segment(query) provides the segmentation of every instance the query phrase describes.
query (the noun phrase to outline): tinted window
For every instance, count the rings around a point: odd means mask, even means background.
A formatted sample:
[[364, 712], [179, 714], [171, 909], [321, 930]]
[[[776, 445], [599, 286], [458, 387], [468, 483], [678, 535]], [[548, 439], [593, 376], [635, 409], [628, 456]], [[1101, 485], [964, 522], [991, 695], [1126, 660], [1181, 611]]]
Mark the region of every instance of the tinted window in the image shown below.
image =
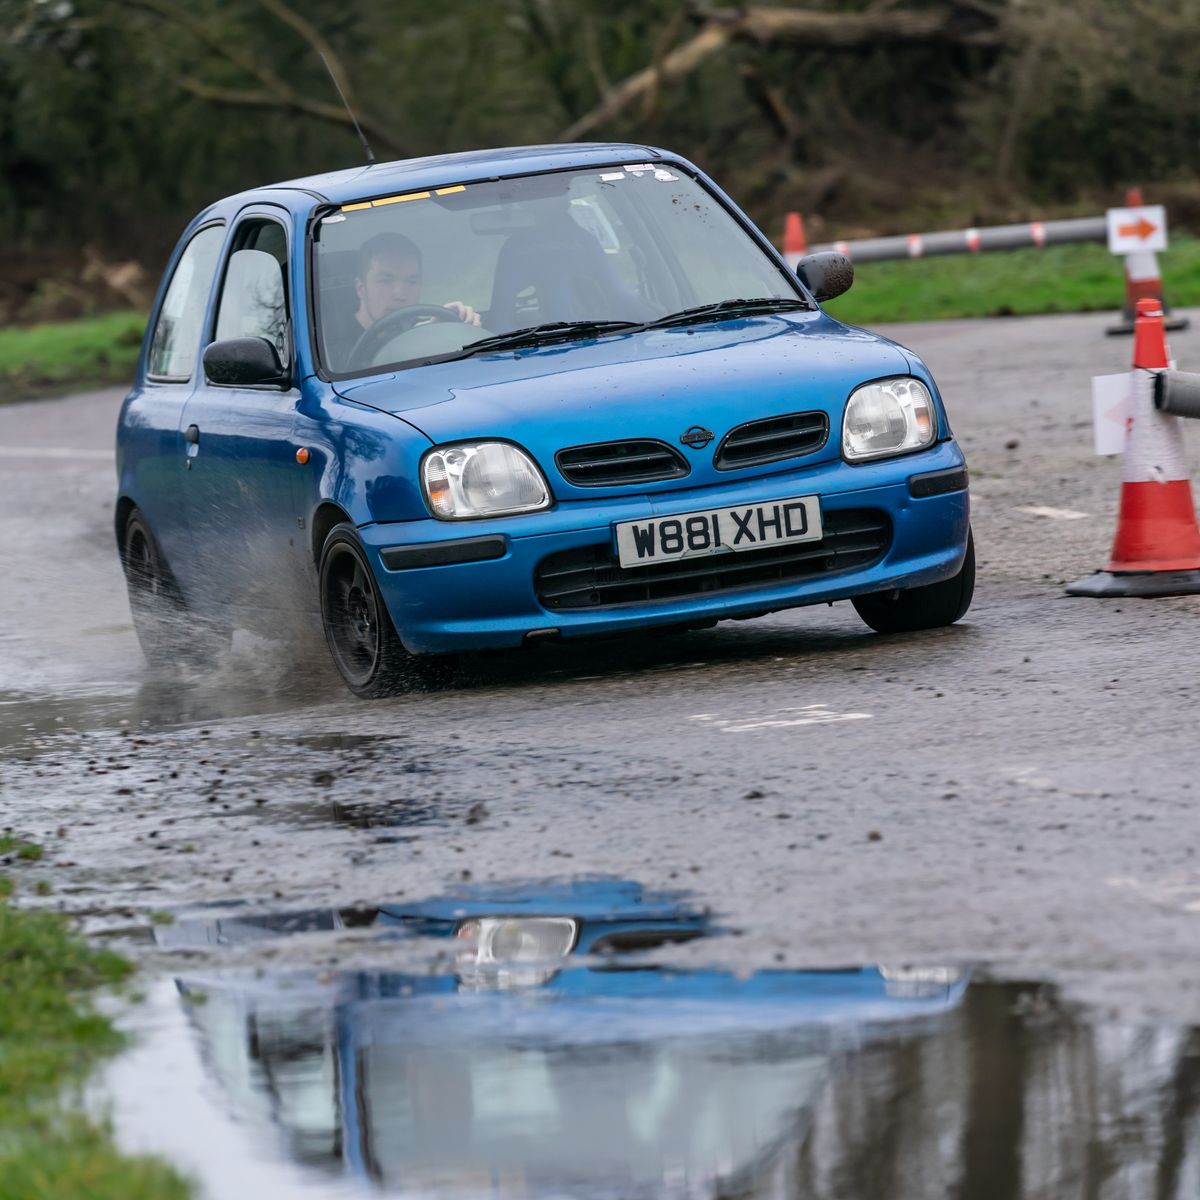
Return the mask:
[[228, 261], [219, 302], [215, 340], [239, 337], [262, 337], [274, 342], [282, 362], [288, 362], [290, 353], [288, 339], [289, 329], [286, 286], [287, 244], [284, 229], [273, 220], [245, 222], [238, 230], [234, 242], [235, 249]]
[[150, 349], [147, 371], [153, 377], [186, 380], [191, 377], [201, 338], [204, 315], [225, 230], [223, 226], [209, 226], [195, 234], [185, 249], [177, 265], [160, 310]]

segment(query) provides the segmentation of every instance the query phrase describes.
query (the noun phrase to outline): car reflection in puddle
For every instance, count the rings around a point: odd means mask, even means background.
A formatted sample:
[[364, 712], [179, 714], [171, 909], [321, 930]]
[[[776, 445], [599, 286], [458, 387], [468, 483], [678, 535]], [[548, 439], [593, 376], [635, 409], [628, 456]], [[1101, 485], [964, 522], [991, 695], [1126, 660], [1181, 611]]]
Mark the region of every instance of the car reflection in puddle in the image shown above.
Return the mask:
[[157, 931], [163, 946], [232, 944], [267, 936], [359, 925], [390, 935], [447, 938], [446, 970], [300, 972], [260, 975], [196, 974], [177, 979], [194, 1030], [229, 1109], [270, 1141], [282, 1135], [287, 1156], [324, 1176], [349, 1176], [402, 1196], [712, 1196], [736, 1193], [788, 1194], [811, 1113], [838, 1063], [878, 1038], [900, 1039], [923, 1030], [959, 1003], [967, 984], [964, 973], [952, 967], [731, 971], [663, 967], [645, 961], [648, 949], [716, 932], [707, 913], [680, 895], [651, 895], [625, 882], [590, 881], [511, 890], [476, 890], [424, 902], [359, 909], [180, 923]]

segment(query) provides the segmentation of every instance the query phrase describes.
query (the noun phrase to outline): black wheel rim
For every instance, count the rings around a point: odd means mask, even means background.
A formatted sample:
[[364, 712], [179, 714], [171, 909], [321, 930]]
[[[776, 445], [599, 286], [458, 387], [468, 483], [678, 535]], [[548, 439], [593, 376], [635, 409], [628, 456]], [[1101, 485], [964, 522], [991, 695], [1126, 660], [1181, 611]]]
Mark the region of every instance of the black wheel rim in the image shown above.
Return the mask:
[[343, 675], [354, 684], [364, 684], [372, 678], [378, 667], [382, 645], [379, 602], [373, 579], [367, 566], [349, 546], [342, 544], [331, 549], [324, 574], [323, 613], [329, 643]]
[[149, 610], [160, 597], [163, 590], [161, 574], [155, 553], [144, 530], [136, 525], [130, 532], [126, 547], [126, 569], [132, 601], [144, 610]]

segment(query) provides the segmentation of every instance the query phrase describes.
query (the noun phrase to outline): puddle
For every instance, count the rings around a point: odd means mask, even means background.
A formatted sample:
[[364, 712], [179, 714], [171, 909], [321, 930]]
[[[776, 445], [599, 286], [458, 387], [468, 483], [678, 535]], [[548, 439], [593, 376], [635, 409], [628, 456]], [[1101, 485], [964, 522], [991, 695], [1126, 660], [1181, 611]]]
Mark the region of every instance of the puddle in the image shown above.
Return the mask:
[[650, 894], [628, 881], [591, 880], [504, 889], [473, 888], [430, 900], [311, 912], [204, 915], [155, 930], [161, 947], [229, 947], [274, 937], [302, 947], [306, 934], [356, 927], [380, 935], [375, 960], [393, 938], [443, 939], [444, 953], [367, 969], [221, 970], [221, 951], [159, 986], [137, 1016], [138, 1046], [117, 1063], [106, 1080], [120, 1137], [128, 1147], [166, 1152], [204, 1181], [211, 1196], [392, 1196], [408, 1198], [717, 1197], [1028, 1200], [1078, 1196], [1109, 1200], [1200, 1195], [1200, 1031], [1100, 1021], [1067, 1006], [1049, 985], [976, 982], [953, 964], [873, 965], [838, 970], [685, 968], [656, 960], [655, 946], [721, 932], [703, 906], [684, 894]]
[[537, 884], [463, 885], [443, 896], [340, 908], [262, 912], [247, 906], [225, 905], [213, 913], [193, 913], [154, 929], [154, 941], [164, 949], [238, 945], [305, 933], [365, 928], [384, 940], [403, 936], [453, 940], [473, 954], [475, 941], [492, 961], [520, 959], [554, 967], [570, 956], [610, 954], [682, 942], [714, 932], [707, 910], [682, 892], [649, 892], [634, 882], [603, 879], [581, 879]]
[[269, 691], [246, 688], [239, 691], [202, 678], [197, 681], [153, 681], [120, 693], [82, 690], [46, 694], [0, 689], [0, 756], [31, 755], [75, 746], [79, 735], [123, 730], [157, 732], [192, 724], [213, 723], [236, 718], [292, 711], [314, 702], [298, 688]]
[[[433, 764], [413, 754], [409, 741], [399, 734], [357, 734], [330, 732], [297, 737], [268, 735], [277, 747], [298, 749], [303, 754], [293, 757], [292, 766], [296, 776], [316, 789], [308, 799], [272, 810], [289, 823], [303, 825], [332, 824], [364, 829], [442, 825], [469, 818], [472, 809], [480, 806], [460, 797], [447, 797], [434, 785], [439, 777]], [[389, 788], [417, 791], [427, 788], [421, 795], [391, 794], [382, 799], [354, 787], [356, 775], [372, 776], [374, 791], [384, 767]], [[410, 837], [400, 835], [375, 837], [376, 842], [412, 841]]]
[[45, 696], [0, 689], [0, 757], [14, 757], [21, 753], [31, 755], [62, 744], [63, 739], [94, 730], [117, 728], [128, 723], [131, 707], [130, 696], [99, 694], [84, 696]]
[[397, 744], [401, 741], [396, 735], [384, 734], [362, 734], [328, 733], [324, 734], [304, 736], [293, 739], [294, 743], [302, 748], [323, 752], [353, 751], [357, 757], [372, 757], [377, 750]]

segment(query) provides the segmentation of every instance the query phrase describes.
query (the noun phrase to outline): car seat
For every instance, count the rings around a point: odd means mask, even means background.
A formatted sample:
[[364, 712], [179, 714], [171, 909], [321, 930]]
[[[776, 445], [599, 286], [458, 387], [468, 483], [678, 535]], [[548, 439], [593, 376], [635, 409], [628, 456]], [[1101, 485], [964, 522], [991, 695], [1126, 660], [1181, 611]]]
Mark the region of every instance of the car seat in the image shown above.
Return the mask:
[[564, 211], [530, 229], [519, 230], [508, 237], [498, 255], [490, 310], [484, 323], [497, 333], [553, 321], [625, 319], [630, 320], [649, 320], [654, 314], [647, 304], [623, 285], [597, 239]]
[[345, 361], [360, 331], [351, 324], [351, 315], [357, 310], [359, 302], [355, 286], [359, 257], [357, 250], [343, 250], [333, 251], [322, 249], [316, 260], [319, 301], [318, 308], [322, 360], [337, 370], [343, 369]]

